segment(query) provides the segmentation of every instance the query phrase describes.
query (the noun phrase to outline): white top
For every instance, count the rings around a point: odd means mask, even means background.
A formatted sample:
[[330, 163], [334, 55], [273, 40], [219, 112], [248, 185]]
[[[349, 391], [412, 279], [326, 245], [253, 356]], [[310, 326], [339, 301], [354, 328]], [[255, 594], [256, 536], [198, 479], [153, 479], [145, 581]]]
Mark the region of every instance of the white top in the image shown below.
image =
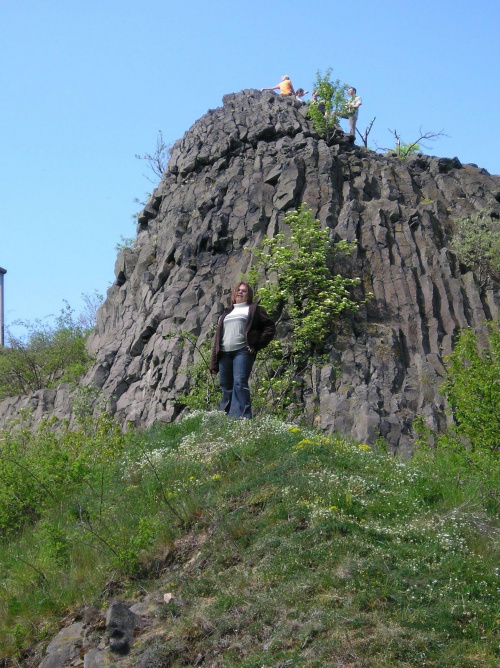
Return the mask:
[[355, 112], [352, 115], [357, 117], [359, 112], [359, 107], [362, 103], [362, 100], [360, 96], [355, 96], [354, 98], [349, 100], [346, 106], [349, 109], [353, 110]]
[[249, 311], [249, 305], [245, 302], [240, 304], [235, 303], [232, 311], [224, 318], [223, 329], [223, 335], [221, 345], [221, 350], [225, 352], [229, 352], [242, 349], [247, 345], [244, 334], [245, 323], [247, 319]]

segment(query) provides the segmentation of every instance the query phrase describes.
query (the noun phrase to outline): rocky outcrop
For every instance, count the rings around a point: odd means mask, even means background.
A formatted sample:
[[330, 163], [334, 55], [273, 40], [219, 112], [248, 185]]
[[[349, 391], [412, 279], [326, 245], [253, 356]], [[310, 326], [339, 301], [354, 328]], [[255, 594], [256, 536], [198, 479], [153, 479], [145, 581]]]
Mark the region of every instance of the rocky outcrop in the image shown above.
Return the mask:
[[328, 144], [317, 136], [298, 101], [251, 90], [223, 97], [223, 107], [208, 112], [174, 145], [167, 171], [139, 217], [136, 243], [118, 255], [115, 270], [116, 280], [99, 312], [98, 325], [89, 345], [97, 360], [85, 381], [102, 389], [112, 411], [123, 424], [150, 425], [158, 420], [171, 421], [182, 409], [182, 397], [188, 386], [187, 367], [194, 353], [189, 346], [181, 347], [175, 337], [165, 340], [164, 335], [180, 330], [189, 332], [202, 341], [213, 327], [232, 286], [250, 262], [245, 250], [258, 244], [263, 236], [286, 230], [282, 220], [287, 212], [305, 201], [334, 238], [357, 241], [357, 249], [349, 269], [362, 278], [363, 291], [375, 295], [355, 317], [341, 321], [329, 343], [329, 364], [315, 370], [308, 393], [306, 410], [312, 412], [314, 400], [319, 402], [317, 425], [371, 443], [381, 434], [394, 448], [410, 448], [412, 418], [422, 413], [433, 427], [447, 422], [442, 399], [437, 391], [443, 374], [443, 357], [450, 352], [458, 329], [469, 326], [481, 333], [484, 320], [498, 316], [498, 299], [492, 290], [481, 289], [472, 273], [464, 273], [448, 247], [454, 217], [487, 207], [500, 211], [500, 179], [473, 165], [462, 165], [459, 160], [416, 155], [403, 160], [354, 146], [351, 136], [339, 132]]
[[[34, 648], [29, 665], [36, 665], [40, 668], [62, 668], [66, 666], [83, 666], [83, 668], [104, 668], [119, 664], [125, 667], [137, 665], [137, 657], [147, 659], [148, 649], [152, 642], [164, 634], [164, 621], [157, 618], [158, 613], [165, 605], [165, 600], [156, 592], [133, 605], [118, 601], [112, 601], [109, 605], [104, 619], [99, 611], [91, 607], [83, 608], [76, 616], [77, 620], [62, 629], [42, 651], [40, 647]], [[134, 650], [130, 657], [126, 656]]]
[[0, 402], [0, 427], [8, 425], [13, 422], [23, 418], [23, 414], [29, 415], [29, 421], [35, 424], [39, 424], [42, 419], [52, 416], [59, 420], [67, 419], [71, 417], [73, 410], [73, 401], [71, 388], [69, 384], [60, 384], [57, 388], [38, 390], [27, 396], [17, 396], [8, 398]]

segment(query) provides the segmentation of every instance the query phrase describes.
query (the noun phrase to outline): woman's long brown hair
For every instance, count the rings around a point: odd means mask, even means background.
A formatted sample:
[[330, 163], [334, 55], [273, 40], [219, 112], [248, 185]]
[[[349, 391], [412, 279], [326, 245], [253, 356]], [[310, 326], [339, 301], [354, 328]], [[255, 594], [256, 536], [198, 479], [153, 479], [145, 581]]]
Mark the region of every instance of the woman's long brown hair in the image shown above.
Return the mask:
[[246, 285], [248, 293], [247, 298], [247, 303], [250, 304], [253, 302], [253, 289], [248, 283], [244, 281], [240, 281], [233, 290], [231, 294], [231, 305], [234, 305], [236, 302], [236, 298], [238, 290], [241, 285]]

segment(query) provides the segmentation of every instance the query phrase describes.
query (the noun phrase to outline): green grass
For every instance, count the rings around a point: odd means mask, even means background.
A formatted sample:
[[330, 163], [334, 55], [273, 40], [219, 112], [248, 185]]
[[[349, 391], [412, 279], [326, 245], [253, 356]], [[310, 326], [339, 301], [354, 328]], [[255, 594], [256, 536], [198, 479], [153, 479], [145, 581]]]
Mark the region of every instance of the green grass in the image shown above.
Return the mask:
[[[76, 466], [73, 461], [81, 449], [64, 446], [78, 473], [60, 490], [56, 479], [50, 478], [52, 497], [38, 488], [32, 476], [25, 484], [37, 492], [38, 511], [32, 510], [23, 525], [17, 512], [13, 530], [5, 530], [0, 550], [0, 628], [2, 647], [0, 659], [26, 656], [33, 641], [50, 636], [63, 614], [86, 603], [103, 608], [110, 582], [118, 582], [124, 596], [132, 597], [144, 587], [174, 594], [182, 606], [164, 605], [159, 615], [168, 622], [161, 642], [156, 638], [150, 651], [167, 666], [278, 667], [366, 666], [372, 668], [394, 666], [489, 667], [500, 664], [498, 627], [500, 620], [497, 473], [488, 472], [487, 482], [473, 469], [463, 471], [447, 452], [427, 451], [407, 462], [359, 445], [286, 424], [268, 416], [250, 421], [229, 421], [221, 414], [196, 412], [178, 424], [158, 427], [144, 434], [119, 435], [108, 421], [86, 438], [94, 444]], [[50, 451], [54, 462], [54, 447], [47, 448], [48, 432], [41, 432], [38, 443], [24, 434], [20, 451]], [[21, 437], [13, 435], [8, 442], [11, 450]], [[108, 445], [101, 450], [97, 446], [102, 437]], [[45, 469], [39, 457], [40, 475]]]

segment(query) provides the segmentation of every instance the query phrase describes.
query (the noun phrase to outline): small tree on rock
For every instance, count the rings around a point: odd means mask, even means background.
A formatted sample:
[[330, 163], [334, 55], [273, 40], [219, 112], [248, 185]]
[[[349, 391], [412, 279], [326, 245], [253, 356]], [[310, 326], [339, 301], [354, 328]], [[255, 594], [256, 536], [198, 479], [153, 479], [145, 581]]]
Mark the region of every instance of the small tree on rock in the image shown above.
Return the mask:
[[323, 345], [341, 315], [347, 312], [356, 312], [363, 301], [352, 298], [352, 289], [361, 282], [359, 278], [349, 278], [334, 272], [335, 256], [350, 254], [356, 246], [343, 240], [332, 243], [329, 229], [322, 228], [319, 220], [315, 219], [307, 205], [302, 205], [299, 209], [286, 215], [284, 222], [290, 229], [290, 236], [280, 233], [271, 238], [265, 237], [260, 247], [252, 250], [255, 262], [247, 277], [252, 284], [262, 283], [257, 292], [261, 304], [278, 323], [278, 332], [281, 328], [287, 334], [276, 339], [263, 351], [259, 354], [253, 374], [254, 404], [256, 411], [286, 414], [292, 406], [300, 404], [300, 389], [304, 383], [304, 376], [311, 371], [313, 365], [326, 362], [323, 354]]
[[455, 233], [449, 246], [456, 254], [461, 263], [477, 273], [482, 288], [492, 279], [500, 277], [500, 217], [498, 213], [493, 211], [484, 210], [467, 216], [462, 216], [455, 221]]
[[442, 130], [438, 132], [430, 131], [423, 132], [422, 127], [419, 129], [420, 136], [411, 142], [403, 142], [400, 135], [397, 130], [388, 130], [394, 136], [396, 143], [394, 147], [386, 148], [377, 147], [378, 150], [389, 152], [394, 154], [399, 158], [403, 159], [413, 154], [420, 152], [422, 147], [427, 148], [423, 142], [424, 141], [434, 141], [441, 137], [448, 137]]
[[313, 89], [313, 96], [315, 99], [308, 104], [308, 117], [312, 120], [315, 130], [327, 141], [333, 137], [338, 127], [338, 119], [344, 115], [347, 102], [347, 93], [348, 87], [346, 83], [341, 83], [340, 79], [331, 80], [332, 68], [328, 68], [324, 76], [318, 69], [316, 75], [316, 79]]
[[166, 169], [171, 150], [171, 145], [166, 143], [163, 137], [162, 131], [160, 130], [157, 135], [156, 148], [152, 154], [147, 153], [143, 155], [136, 154], [135, 158], [146, 161], [155, 178], [151, 178], [150, 176], [144, 176], [152, 183], [156, 184], [158, 179], [162, 178], [163, 174]]

